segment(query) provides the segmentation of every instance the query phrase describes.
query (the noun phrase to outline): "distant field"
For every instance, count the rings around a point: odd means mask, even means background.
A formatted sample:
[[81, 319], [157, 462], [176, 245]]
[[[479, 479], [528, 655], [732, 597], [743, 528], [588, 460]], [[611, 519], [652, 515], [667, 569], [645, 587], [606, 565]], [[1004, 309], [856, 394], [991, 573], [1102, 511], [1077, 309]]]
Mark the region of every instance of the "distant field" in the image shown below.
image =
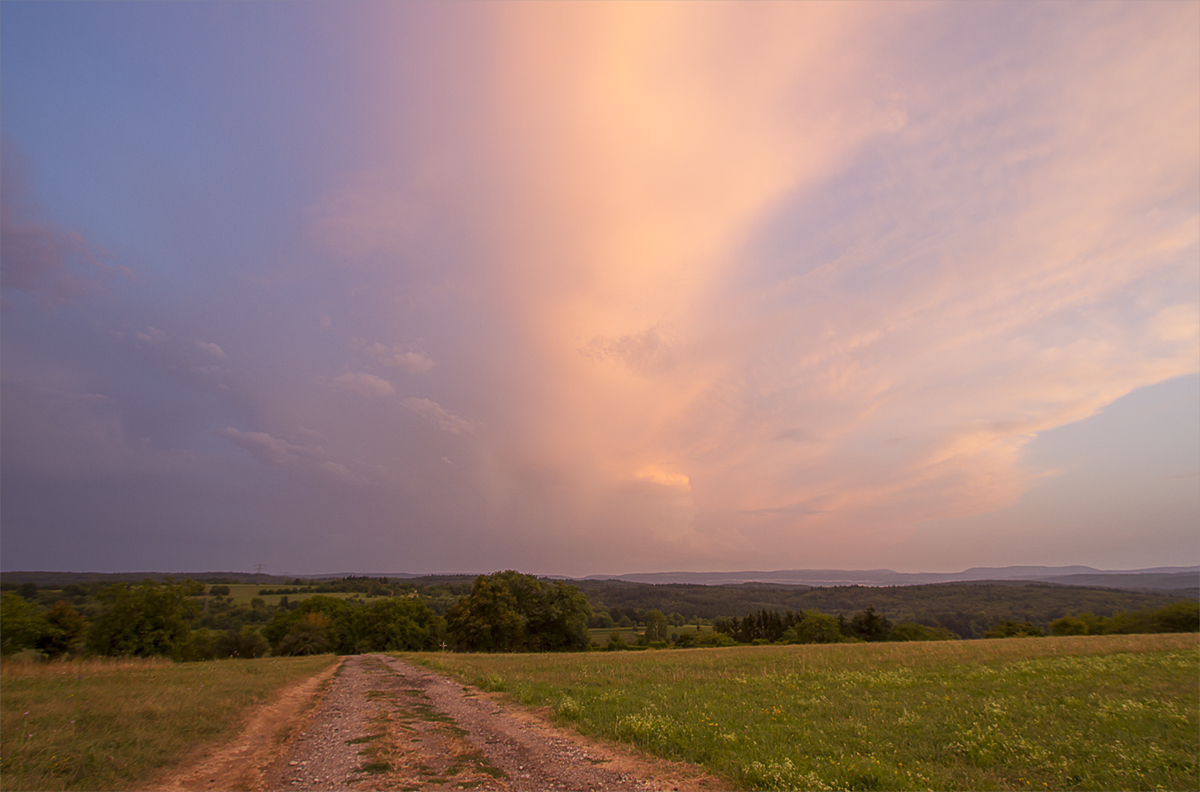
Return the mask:
[[94, 660], [48, 663], [5, 660], [0, 668], [3, 691], [0, 706], [0, 786], [7, 790], [89, 790], [136, 789], [155, 773], [205, 743], [229, 737], [247, 708], [265, 701], [281, 686], [311, 676], [336, 660], [331, 654], [317, 657], [228, 660], [178, 664], [163, 660]]
[[[229, 584], [230, 593], [229, 597], [235, 605], [249, 605], [252, 599], [259, 596], [258, 591], [263, 590], [277, 590], [281, 588], [289, 589], [294, 587], [269, 584]], [[348, 599], [359, 598], [365, 601], [379, 599], [363, 593], [355, 593], [338, 592], [334, 593], [325, 593], [321, 595], [341, 599]], [[268, 607], [277, 607], [282, 595], [266, 595], [260, 597]], [[289, 602], [299, 602], [316, 595], [311, 593], [287, 594]], [[208, 585], [206, 590], [212, 587]]]
[[1149, 789], [1192, 790], [1200, 788], [1197, 747], [1200, 736], [1200, 639], [1197, 635], [1162, 634], [923, 643], [786, 646], [558, 655], [405, 655], [411, 659], [491, 690], [503, 690], [530, 706], [548, 706], [583, 732], [628, 742], [657, 754], [702, 764], [741, 787], [759, 789]]
[[[596, 646], [606, 645], [612, 633], [617, 632], [625, 642], [629, 644], [635, 643], [644, 628], [632, 628], [612, 627], [608, 628], [590, 628], [589, 632], [592, 644]], [[696, 633], [698, 625], [693, 624], [680, 627], [670, 627], [671, 634]], [[710, 625], [702, 625], [698, 628], [701, 634], [711, 633], [713, 629]]]

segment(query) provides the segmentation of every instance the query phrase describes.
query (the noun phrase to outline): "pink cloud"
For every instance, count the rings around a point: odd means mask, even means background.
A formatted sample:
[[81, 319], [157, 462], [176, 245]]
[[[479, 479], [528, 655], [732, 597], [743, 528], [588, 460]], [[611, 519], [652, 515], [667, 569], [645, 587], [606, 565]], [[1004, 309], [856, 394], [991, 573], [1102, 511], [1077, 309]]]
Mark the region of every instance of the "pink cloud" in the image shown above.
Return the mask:
[[473, 432], [475, 427], [472, 423], [450, 412], [432, 400], [421, 398], [408, 398], [404, 403], [406, 407], [424, 418], [442, 431], [456, 435]]
[[366, 397], [381, 397], [395, 395], [395, 390], [391, 383], [380, 377], [368, 373], [356, 372], [343, 374], [334, 378], [333, 382], [341, 389]]

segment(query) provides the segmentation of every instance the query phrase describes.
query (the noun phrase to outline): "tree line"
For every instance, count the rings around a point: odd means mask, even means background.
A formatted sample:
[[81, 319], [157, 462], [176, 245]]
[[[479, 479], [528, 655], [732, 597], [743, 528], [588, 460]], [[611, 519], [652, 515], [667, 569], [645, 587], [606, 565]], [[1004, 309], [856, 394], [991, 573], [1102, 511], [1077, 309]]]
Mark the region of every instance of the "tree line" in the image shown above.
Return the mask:
[[[269, 610], [261, 598], [236, 608], [228, 603], [228, 586], [205, 587], [201, 583], [146, 580], [139, 584], [109, 583], [96, 590], [72, 591], [73, 599], [94, 596], [86, 617], [71, 599], [61, 598], [45, 609], [34, 604], [37, 588], [32, 584], [0, 595], [0, 650], [5, 656], [31, 648], [52, 659], [67, 654], [140, 657], [161, 656], [183, 661], [273, 655], [352, 654], [381, 651], [414, 651], [446, 648], [462, 651], [581, 651], [591, 647], [586, 624], [591, 612], [586, 598], [573, 586], [511, 571], [478, 577], [467, 594], [460, 596], [442, 617], [419, 597], [387, 597], [371, 603], [318, 594], [294, 604], [281, 597], [280, 606]], [[221, 615], [240, 610], [239, 621], [221, 630], [208, 626], [221, 623]]]
[[714, 631], [725, 635], [738, 643], [781, 643], [790, 644], [835, 643], [849, 641], [875, 642], [880, 641], [949, 640], [959, 637], [944, 628], [911, 622], [895, 624], [869, 604], [865, 609], [848, 619], [840, 613], [835, 617], [816, 609], [798, 612], [787, 610], [782, 612], [763, 609], [740, 618], [719, 619], [714, 622]]
[[1118, 612], [1133, 612], [1167, 606], [1183, 599], [1182, 593], [1152, 593], [1024, 581], [992, 581], [928, 584], [911, 586], [841, 586], [819, 587], [754, 583], [713, 586], [694, 584], [654, 584], [609, 580], [582, 580], [573, 582], [586, 594], [593, 607], [592, 627], [630, 626], [621, 622], [626, 616], [631, 624], [644, 623], [644, 614], [654, 609], [666, 614], [680, 613], [683, 623], [713, 622], [763, 610], [796, 612], [814, 610], [829, 613], [858, 613], [870, 605], [897, 623], [917, 623], [943, 628], [964, 639], [980, 638], [995, 624], [1007, 620], [1047, 625], [1055, 619], [1071, 614], [1091, 612], [1107, 618]]
[[[5, 588], [0, 609], [0, 649], [6, 656], [29, 648], [51, 658], [69, 654], [112, 656], [162, 656], [185, 660], [281, 655], [439, 649], [494, 652], [585, 651], [591, 648], [588, 626], [635, 628], [642, 647], [675, 645], [679, 647], [747, 643], [826, 643], [851, 640], [943, 640], [965, 636], [934, 619], [918, 621], [869, 604], [851, 617], [833, 616], [818, 608], [792, 609], [760, 607], [741, 617], [715, 618], [713, 631], [678, 629], [690, 622], [681, 612], [591, 603], [579, 586], [509, 571], [476, 577], [470, 584], [459, 578], [416, 583], [367, 578], [350, 579], [345, 585], [372, 591], [375, 586], [406, 586], [406, 596], [385, 596], [374, 602], [317, 594], [295, 603], [282, 596], [278, 607], [269, 607], [260, 596], [235, 606], [228, 586], [146, 579], [140, 583], [72, 583], [44, 598], [32, 582]], [[1167, 599], [1169, 604], [1097, 614], [1093, 610], [1057, 611], [1054, 619], [1002, 618], [972, 628], [980, 637], [1200, 631], [1200, 603]], [[975, 587], [987, 598], [1015, 587]], [[628, 648], [619, 632], [613, 634], [606, 649]], [[1072, 595], [1068, 587], [1052, 586], [1045, 590]], [[894, 589], [865, 590], [895, 598]], [[996, 609], [1005, 614], [1023, 612], [1009, 607]]]
[[[830, 643], [849, 641], [906, 641], [951, 640], [959, 637], [945, 628], [913, 622], [894, 624], [871, 605], [848, 620], [841, 614], [835, 617], [817, 610], [793, 612], [762, 609], [741, 618], [719, 619], [714, 622], [714, 632], [728, 636], [734, 643], [754, 644], [781, 643], [785, 644]], [[1200, 601], [1182, 601], [1158, 608], [1129, 612], [1119, 611], [1106, 618], [1089, 613], [1063, 616], [1051, 622], [1047, 629], [1028, 621], [1000, 620], [984, 632], [983, 638], [1040, 637], [1047, 635], [1089, 635], [1182, 632], [1200, 632]]]

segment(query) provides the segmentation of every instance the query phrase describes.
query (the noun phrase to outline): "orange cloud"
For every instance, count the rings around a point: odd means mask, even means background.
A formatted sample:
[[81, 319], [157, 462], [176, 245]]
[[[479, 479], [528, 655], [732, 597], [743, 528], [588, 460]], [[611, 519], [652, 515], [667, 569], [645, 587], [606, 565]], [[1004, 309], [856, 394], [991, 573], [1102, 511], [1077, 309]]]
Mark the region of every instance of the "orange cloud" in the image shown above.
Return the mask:
[[[430, 294], [470, 295], [483, 307], [489, 332], [522, 368], [487, 360], [473, 375], [438, 351], [443, 387], [486, 392], [487, 430], [473, 433], [482, 459], [479, 484], [496, 510], [554, 491], [554, 524], [601, 524], [712, 559], [756, 537], [804, 538], [806, 548], [1009, 504], [1039, 473], [1022, 468], [1022, 448], [1039, 432], [1086, 417], [1134, 388], [1197, 370], [1200, 323], [1195, 310], [1199, 163], [1195, 6], [1060, 8], [1045, 21], [1058, 37], [1050, 48], [1023, 16], [1006, 41], [943, 6], [868, 4], [604, 4], [508, 4], [490, 9], [492, 60], [486, 103], [469, 109], [475, 131], [460, 159], [481, 169], [471, 191], [439, 170], [436, 201], [421, 204], [430, 184], [402, 176], [324, 200], [316, 232], [344, 241], [345, 254], [407, 250], [413, 234], [427, 245], [437, 221], [412, 219], [441, 201], [460, 207], [483, 252], [467, 266], [471, 287], [449, 277], [427, 287]], [[978, 58], [943, 53], [929, 43], [977, 37]], [[409, 399], [409, 406], [442, 426], [432, 402]]]

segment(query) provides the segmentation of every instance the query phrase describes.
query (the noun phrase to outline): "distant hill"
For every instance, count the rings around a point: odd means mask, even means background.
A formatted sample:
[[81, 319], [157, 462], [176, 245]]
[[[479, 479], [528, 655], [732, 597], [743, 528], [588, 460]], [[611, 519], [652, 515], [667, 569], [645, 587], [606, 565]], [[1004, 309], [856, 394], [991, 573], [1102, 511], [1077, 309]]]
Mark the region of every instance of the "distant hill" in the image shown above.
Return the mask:
[[93, 572], [31, 571], [7, 571], [0, 573], [0, 580], [7, 584], [33, 583], [42, 588], [56, 588], [72, 584], [96, 582], [124, 582], [135, 583], [148, 579], [159, 581], [169, 578], [179, 581], [188, 579], [210, 583], [260, 583], [264, 585], [277, 585], [289, 583], [297, 577], [243, 572], [198, 572], [176, 573], [142, 572], [105, 573]]
[[1022, 580], [1139, 590], [1183, 590], [1200, 587], [1200, 566], [1186, 567], [1164, 567], [1130, 570], [1103, 570], [1077, 565], [1073, 566], [1033, 566], [977, 567], [954, 573], [903, 573], [888, 569], [860, 570], [790, 570], [723, 572], [670, 572], [588, 576], [585, 580], [615, 580], [655, 584], [732, 585], [748, 583], [815, 586], [894, 586], [957, 582]]
[[1147, 572], [1076, 574], [1045, 578], [1044, 582], [1053, 582], [1069, 585], [1116, 588], [1143, 591], [1183, 591], [1200, 589], [1200, 573], [1190, 572]]
[[1114, 612], [1154, 609], [1180, 601], [1180, 591], [1138, 591], [1066, 585], [1025, 580], [981, 581], [892, 586], [805, 586], [751, 583], [721, 585], [651, 584], [609, 579], [575, 581], [595, 608], [607, 610], [614, 620], [626, 615], [636, 622], [646, 610], [656, 609], [667, 615], [675, 611], [688, 620], [695, 617], [707, 619], [745, 615], [751, 612], [816, 609], [832, 615], [841, 614], [849, 618], [870, 605], [895, 623], [913, 621], [948, 629], [963, 638], [981, 638], [984, 631], [1000, 621], [1032, 622], [1046, 629], [1051, 621], [1065, 615], [1086, 613], [1110, 617]]

